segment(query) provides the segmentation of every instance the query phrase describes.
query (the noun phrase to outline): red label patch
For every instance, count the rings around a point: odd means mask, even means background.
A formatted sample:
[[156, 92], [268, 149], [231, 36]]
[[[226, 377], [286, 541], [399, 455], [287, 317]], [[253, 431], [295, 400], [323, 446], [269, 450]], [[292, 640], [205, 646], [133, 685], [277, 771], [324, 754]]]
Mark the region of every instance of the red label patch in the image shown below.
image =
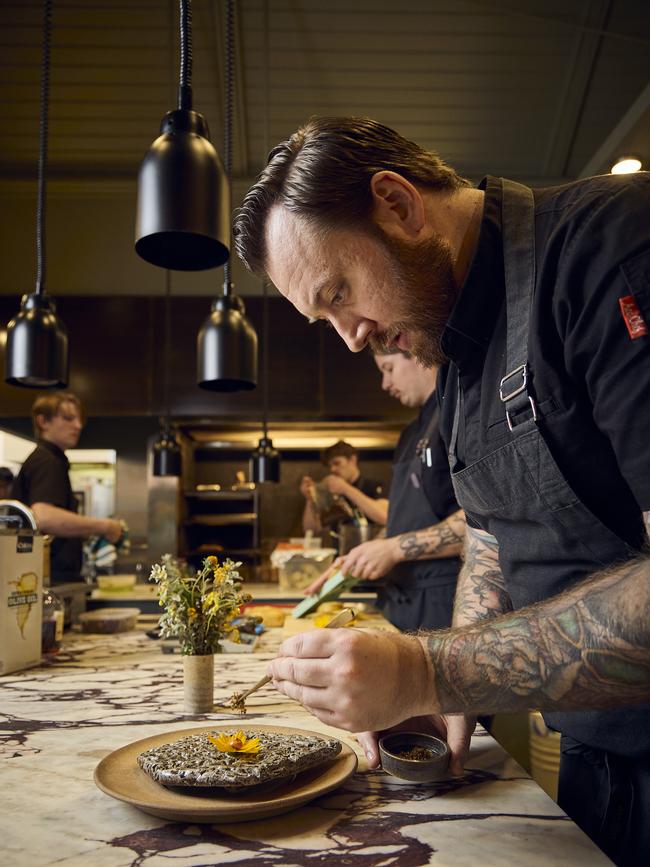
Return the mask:
[[618, 299], [622, 315], [631, 339], [633, 340], [648, 334], [648, 328], [643, 316], [633, 295], [629, 295]]

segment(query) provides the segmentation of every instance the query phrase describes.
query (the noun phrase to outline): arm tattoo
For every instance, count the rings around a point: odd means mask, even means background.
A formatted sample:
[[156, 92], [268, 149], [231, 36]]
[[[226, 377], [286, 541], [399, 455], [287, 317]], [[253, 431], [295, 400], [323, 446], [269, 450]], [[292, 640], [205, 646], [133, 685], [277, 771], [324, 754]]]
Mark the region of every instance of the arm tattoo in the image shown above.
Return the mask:
[[465, 530], [465, 520], [463, 511], [457, 511], [439, 523], [421, 530], [405, 533], [399, 536], [399, 546], [404, 555], [405, 561], [454, 556], [458, 554]]
[[442, 712], [512, 712], [531, 708], [569, 710], [623, 706], [650, 700], [650, 558], [627, 563], [587, 580], [558, 596], [490, 622], [433, 633], [427, 638], [428, 652], [434, 668], [439, 702]]
[[505, 586], [505, 580], [501, 570], [498, 558], [498, 542], [493, 536], [468, 527], [464, 556], [464, 563], [459, 576], [454, 607], [454, 625], [461, 625], [487, 619], [494, 619], [513, 608]]

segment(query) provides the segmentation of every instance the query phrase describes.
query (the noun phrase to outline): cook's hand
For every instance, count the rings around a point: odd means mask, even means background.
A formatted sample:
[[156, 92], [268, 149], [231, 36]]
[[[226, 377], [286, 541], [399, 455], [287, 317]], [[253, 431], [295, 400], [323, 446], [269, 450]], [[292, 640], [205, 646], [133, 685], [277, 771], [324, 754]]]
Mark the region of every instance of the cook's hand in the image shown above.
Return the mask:
[[[447, 741], [451, 752], [449, 770], [450, 776], [461, 776], [468, 756], [471, 737], [476, 725], [476, 718], [460, 714], [452, 715], [431, 715], [408, 719], [391, 728], [391, 731], [412, 731], [433, 734]], [[368, 731], [358, 734], [357, 738], [365, 753], [370, 768], [378, 767], [380, 763], [378, 745], [378, 741], [387, 731]]]
[[337, 570], [344, 559], [344, 557], [338, 557], [333, 562], [323, 573], [310, 584], [303, 589], [304, 596], [308, 596], [316, 594], [326, 582], [330, 578], [334, 575]]
[[334, 474], [331, 474], [326, 476], [323, 480], [324, 485], [325, 485], [330, 493], [338, 495], [344, 495], [349, 491], [351, 487], [348, 483], [338, 476]]
[[121, 537], [123, 532], [123, 525], [119, 520], [111, 519], [106, 519], [102, 535], [110, 542], [113, 544], [117, 543]]
[[308, 476], [303, 476], [300, 485], [300, 491], [303, 496], [307, 499], [311, 500], [313, 491], [315, 484], [312, 478]]
[[377, 539], [362, 543], [349, 551], [341, 560], [339, 567], [344, 574], [351, 575], [359, 579], [376, 580], [384, 576], [401, 559], [399, 546], [396, 537], [389, 538]]
[[417, 637], [371, 630], [339, 629], [315, 629], [292, 637], [282, 642], [278, 657], [269, 664], [267, 670], [276, 688], [289, 697], [298, 701], [311, 713], [326, 724], [354, 732], [383, 730], [407, 718], [433, 712], [438, 709], [432, 672], [422, 644]]

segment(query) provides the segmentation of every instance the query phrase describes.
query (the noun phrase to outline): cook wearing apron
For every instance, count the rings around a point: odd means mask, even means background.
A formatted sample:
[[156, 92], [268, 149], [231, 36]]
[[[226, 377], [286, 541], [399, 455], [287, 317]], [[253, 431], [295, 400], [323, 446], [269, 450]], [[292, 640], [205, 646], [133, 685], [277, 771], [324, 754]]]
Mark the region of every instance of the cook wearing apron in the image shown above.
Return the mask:
[[[446, 451], [440, 438], [438, 401], [435, 389], [420, 411], [419, 417], [402, 432], [396, 451], [389, 497], [387, 537], [415, 531], [437, 524], [458, 510], [450, 477]], [[429, 560], [400, 562], [384, 578], [384, 586], [378, 591], [378, 605], [389, 621], [403, 631], [421, 628], [440, 628], [450, 626], [457, 578], [461, 563], [457, 556]]]
[[[635, 338], [618, 299], [631, 296], [642, 321], [650, 322], [650, 251], [635, 206], [650, 201], [650, 182], [634, 182], [626, 188], [604, 176], [537, 193], [511, 182], [487, 178], [484, 216], [474, 261], [443, 335], [443, 347], [453, 362], [442, 382], [442, 432], [448, 444], [454, 490], [470, 526], [481, 528], [498, 539], [501, 568], [514, 609], [554, 595], [600, 569], [634, 558], [645, 543], [642, 510], [649, 510], [650, 446], [647, 439], [647, 400], [650, 366], [648, 343]], [[650, 864], [650, 708], [646, 705], [620, 709], [543, 714], [548, 725], [562, 733], [559, 804], [618, 865]], [[635, 411], [645, 418], [646, 439], [643, 447], [643, 421], [635, 422]], [[627, 449], [619, 447], [627, 435]]]

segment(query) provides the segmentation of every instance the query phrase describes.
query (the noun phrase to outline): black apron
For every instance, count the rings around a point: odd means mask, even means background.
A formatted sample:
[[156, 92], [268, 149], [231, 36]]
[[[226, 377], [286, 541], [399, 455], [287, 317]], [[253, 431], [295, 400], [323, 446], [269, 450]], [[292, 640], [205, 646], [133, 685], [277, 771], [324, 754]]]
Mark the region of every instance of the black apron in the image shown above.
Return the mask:
[[[458, 460], [456, 450], [460, 423], [464, 425], [462, 389], [460, 379], [449, 452], [452, 480], [459, 504], [470, 513], [483, 517], [499, 544], [499, 561], [515, 609], [551, 596], [604, 567], [629, 560], [638, 554], [598, 519], [578, 498], [556, 464], [543, 436], [543, 422], [535, 398], [529, 393], [528, 330], [535, 280], [534, 200], [531, 189], [503, 180], [503, 231], [507, 325], [506, 373], [498, 388], [511, 435], [505, 445], [465, 468]], [[647, 782], [650, 751], [650, 710], [648, 706], [616, 710], [543, 713], [548, 725], [563, 734], [563, 752], [597, 754], [635, 759], [629, 765], [645, 766]], [[633, 796], [626, 806], [616, 808], [616, 829], [605, 829], [596, 841], [627, 863], [625, 851], [639, 852], [639, 823], [630, 823]], [[571, 778], [560, 772], [560, 803], [571, 816], [596, 802], [593, 776], [580, 774], [575, 764]], [[614, 786], [611, 775], [601, 779], [610, 789], [599, 800], [611, 814], [611, 799], [618, 798], [624, 786], [619, 779]], [[625, 837], [627, 825], [636, 824], [636, 844]], [[606, 828], [605, 814], [596, 820], [597, 828]], [[624, 841], [615, 852], [606, 841]], [[586, 827], [576, 815], [576, 820], [593, 836], [594, 826]], [[567, 784], [563, 795], [562, 776]]]
[[[402, 631], [424, 628], [430, 629], [446, 627], [451, 624], [454, 597], [460, 562], [456, 557], [398, 563], [386, 577], [384, 586], [378, 591], [378, 606], [390, 622]], [[418, 441], [416, 449], [394, 464], [389, 497], [389, 507], [386, 536], [390, 537], [422, 529], [438, 523], [446, 517], [438, 514], [425, 493], [424, 474], [436, 470], [432, 456], [432, 449], [436, 448], [439, 435], [439, 408], [436, 402], [431, 402], [432, 411], [422, 437]], [[443, 465], [442, 469], [448, 477], [448, 468]]]

